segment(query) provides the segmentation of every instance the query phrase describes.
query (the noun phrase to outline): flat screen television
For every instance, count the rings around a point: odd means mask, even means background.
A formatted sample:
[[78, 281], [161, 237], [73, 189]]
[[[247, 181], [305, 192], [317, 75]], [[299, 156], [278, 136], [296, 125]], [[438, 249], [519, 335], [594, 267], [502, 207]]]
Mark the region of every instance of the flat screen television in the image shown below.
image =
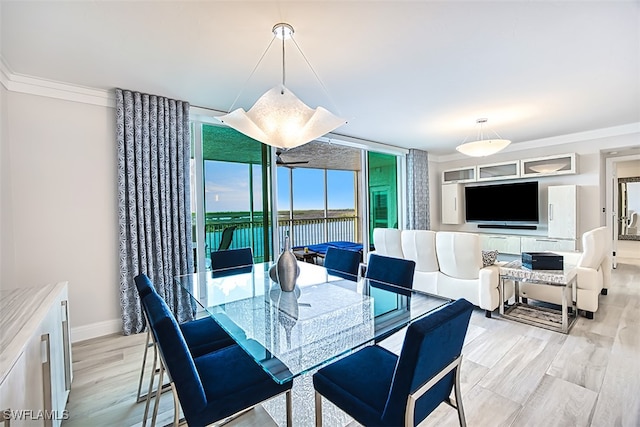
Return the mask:
[[465, 205], [466, 221], [473, 222], [531, 223], [537, 223], [539, 219], [539, 208], [538, 181], [518, 183], [465, 187]]

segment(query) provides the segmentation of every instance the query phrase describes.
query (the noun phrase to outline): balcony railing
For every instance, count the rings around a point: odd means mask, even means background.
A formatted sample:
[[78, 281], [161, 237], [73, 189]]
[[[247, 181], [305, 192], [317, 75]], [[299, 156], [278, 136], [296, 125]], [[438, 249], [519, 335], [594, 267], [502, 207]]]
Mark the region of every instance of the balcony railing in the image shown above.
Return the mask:
[[[282, 238], [288, 230], [293, 246], [304, 246], [332, 241], [357, 241], [356, 232], [357, 216], [347, 217], [292, 219], [278, 220], [278, 234]], [[224, 229], [231, 226], [236, 227], [230, 248], [252, 247], [256, 262], [264, 261], [263, 220], [230, 219], [228, 220], [219, 220], [208, 222], [205, 226], [205, 238], [206, 252], [205, 257], [209, 257], [209, 252], [218, 249]], [[276, 252], [279, 252], [280, 248], [276, 248]]]

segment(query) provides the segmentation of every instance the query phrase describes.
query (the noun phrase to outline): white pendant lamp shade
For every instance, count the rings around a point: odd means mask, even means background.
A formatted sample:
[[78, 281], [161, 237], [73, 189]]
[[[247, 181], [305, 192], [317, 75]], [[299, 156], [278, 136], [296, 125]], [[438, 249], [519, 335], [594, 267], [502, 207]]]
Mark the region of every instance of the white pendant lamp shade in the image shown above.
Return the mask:
[[511, 142], [511, 141], [503, 139], [490, 139], [488, 140], [480, 140], [467, 143], [457, 146], [456, 150], [463, 154], [474, 157], [482, 157], [492, 155], [506, 148]]
[[220, 121], [246, 135], [263, 143], [279, 148], [288, 149], [302, 145], [328, 133], [345, 124], [346, 120], [336, 116], [324, 108], [319, 107], [314, 110], [302, 102], [292, 92], [282, 85], [277, 85], [261, 96], [249, 111], [239, 108], [226, 115], [218, 117]]
[[[345, 124], [347, 120], [337, 117], [323, 107], [310, 108], [285, 87], [285, 40], [291, 40], [307, 63], [325, 91], [325, 87], [293, 38], [294, 30], [290, 24], [284, 23], [278, 23], [271, 29], [274, 37], [282, 40], [282, 84], [276, 86], [264, 93], [248, 111], [240, 108], [217, 118], [223, 123], [252, 138], [266, 144], [282, 149], [289, 149], [302, 145], [326, 134]], [[272, 44], [270, 43], [254, 69], [254, 73]]]
[[475, 120], [479, 127], [478, 137], [475, 141], [464, 143], [456, 147], [457, 151], [465, 155], [475, 157], [483, 157], [495, 154], [508, 146], [512, 142], [509, 140], [503, 139], [494, 130], [493, 132], [499, 138], [493, 139], [485, 139], [483, 131], [484, 126], [488, 119], [484, 118]]

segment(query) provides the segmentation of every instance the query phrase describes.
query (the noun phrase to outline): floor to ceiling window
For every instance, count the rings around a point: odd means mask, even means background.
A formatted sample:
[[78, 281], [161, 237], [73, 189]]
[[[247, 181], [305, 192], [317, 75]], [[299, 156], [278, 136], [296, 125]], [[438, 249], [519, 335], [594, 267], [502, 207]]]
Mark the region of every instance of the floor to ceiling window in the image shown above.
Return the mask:
[[278, 190], [279, 228], [281, 237], [288, 233], [294, 246], [304, 246], [332, 241], [348, 241], [355, 242], [359, 241], [358, 232], [356, 186], [357, 186], [356, 171], [350, 171], [308, 168], [291, 168], [282, 165], [278, 170]]
[[[259, 262], [271, 259], [270, 204], [270, 180], [268, 170], [270, 148], [227, 127], [202, 124], [203, 189], [196, 190], [196, 200], [199, 192], [204, 208], [204, 250], [206, 259], [211, 251], [248, 247], [252, 248], [255, 262]], [[225, 229], [229, 229], [227, 234], [233, 236], [230, 243], [223, 237]]]

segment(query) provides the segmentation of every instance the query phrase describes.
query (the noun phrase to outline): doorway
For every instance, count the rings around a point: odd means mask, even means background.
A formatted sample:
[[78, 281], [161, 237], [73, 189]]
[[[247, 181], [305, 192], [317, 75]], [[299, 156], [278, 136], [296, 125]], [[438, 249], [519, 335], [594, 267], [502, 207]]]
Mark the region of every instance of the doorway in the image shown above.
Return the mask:
[[616, 268], [618, 258], [629, 258], [640, 259], [640, 240], [629, 236], [630, 227], [632, 232], [634, 224], [630, 223], [631, 217], [637, 217], [640, 213], [634, 215], [630, 210], [634, 210], [635, 203], [632, 199], [632, 205], [629, 204], [629, 194], [628, 190], [635, 191], [635, 187], [629, 187], [628, 183], [636, 181], [636, 177], [640, 177], [640, 154], [632, 154], [628, 155], [606, 158], [606, 183], [605, 187], [606, 207], [606, 224], [612, 232], [613, 267]]

